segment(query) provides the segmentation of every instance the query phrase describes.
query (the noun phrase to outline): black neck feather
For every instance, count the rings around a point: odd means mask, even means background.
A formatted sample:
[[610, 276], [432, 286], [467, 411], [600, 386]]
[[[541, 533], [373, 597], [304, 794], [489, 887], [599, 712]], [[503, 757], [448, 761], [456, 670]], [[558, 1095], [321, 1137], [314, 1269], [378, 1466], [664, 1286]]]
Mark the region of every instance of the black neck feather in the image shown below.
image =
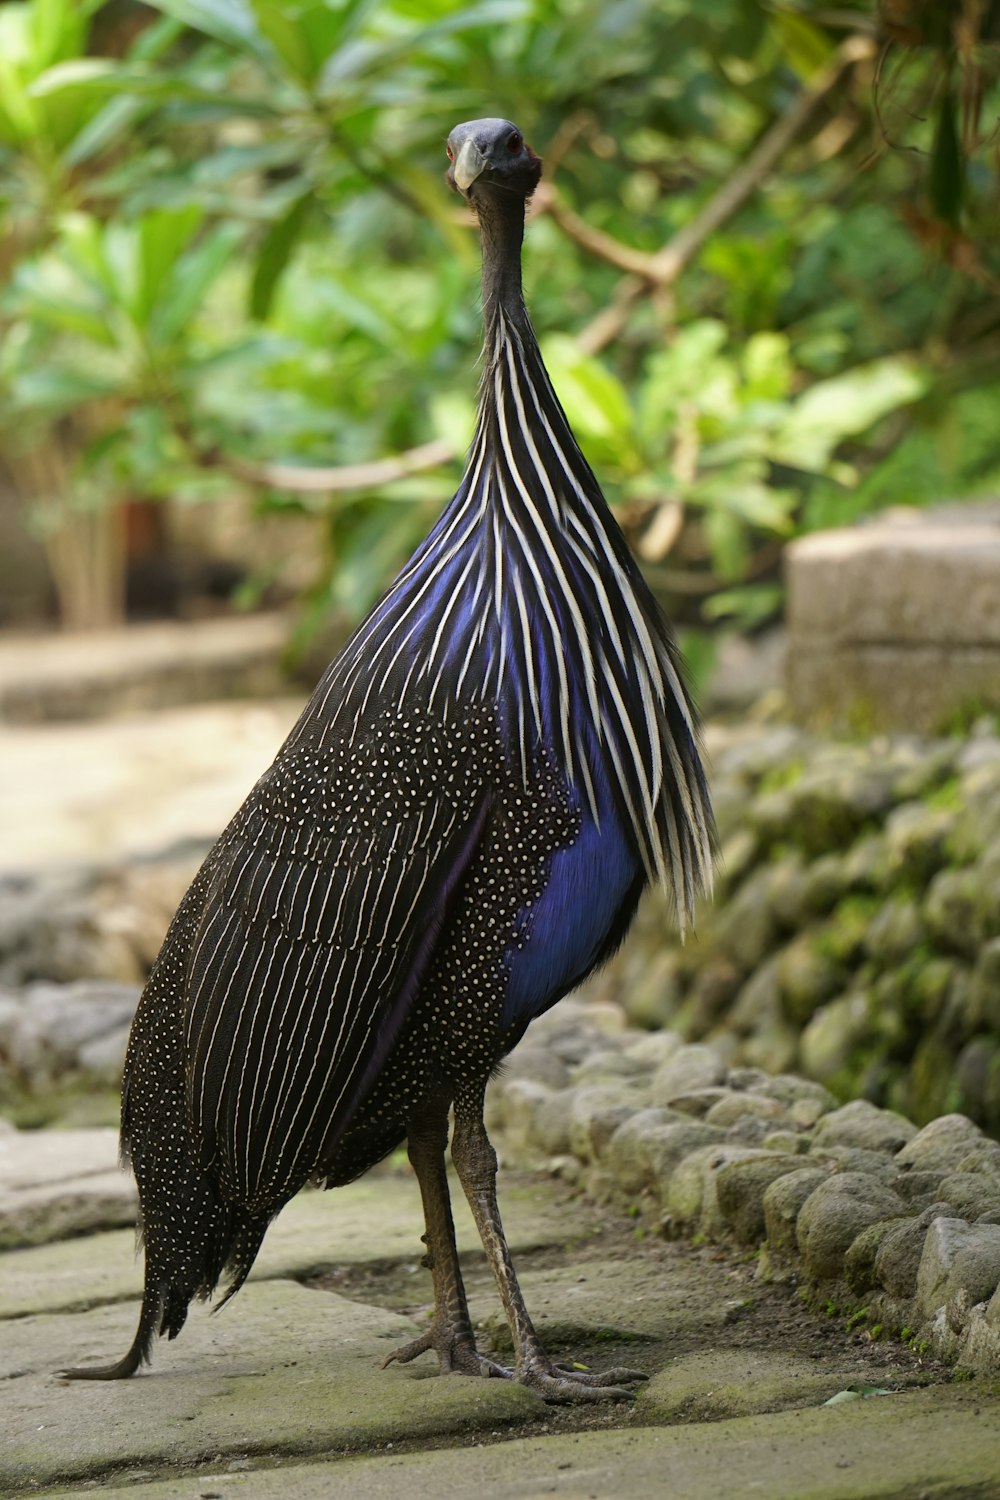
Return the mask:
[[521, 195], [484, 192], [476, 205], [482, 236], [483, 276], [482, 283], [484, 319], [488, 330], [500, 310], [506, 319], [522, 329], [529, 327], [523, 299], [521, 272], [521, 251], [524, 231], [525, 203]]

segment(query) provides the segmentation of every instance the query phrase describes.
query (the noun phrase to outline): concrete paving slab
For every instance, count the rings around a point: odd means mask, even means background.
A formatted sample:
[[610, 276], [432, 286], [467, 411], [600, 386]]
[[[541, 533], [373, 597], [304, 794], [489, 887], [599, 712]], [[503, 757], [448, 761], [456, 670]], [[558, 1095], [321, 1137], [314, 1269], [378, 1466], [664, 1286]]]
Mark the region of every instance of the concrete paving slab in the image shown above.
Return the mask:
[[[324, 1269], [403, 1260], [417, 1268], [424, 1249], [419, 1238], [424, 1229], [416, 1180], [405, 1170], [370, 1175], [358, 1182], [327, 1193], [307, 1190], [294, 1199], [271, 1225], [250, 1279], [305, 1276]], [[136, 1262], [134, 1232], [124, 1230], [13, 1251], [0, 1257], [0, 1319], [35, 1313], [86, 1308], [137, 1295], [141, 1289], [141, 1265]], [[595, 1232], [600, 1220], [600, 1212], [585, 1204], [567, 1208], [565, 1194], [544, 1181], [510, 1178], [503, 1184], [502, 1197], [509, 1242], [515, 1255], [537, 1247], [579, 1245]], [[480, 1240], [457, 1187], [453, 1184], [457, 1236], [461, 1253], [479, 1252]], [[428, 1285], [415, 1298], [430, 1294]]]
[[[539, 1271], [521, 1268], [519, 1280], [534, 1323], [546, 1348], [571, 1353], [575, 1344], [673, 1342], [694, 1329], [707, 1330], [727, 1324], [740, 1304], [738, 1298], [727, 1297], [723, 1286], [710, 1304], [699, 1292], [698, 1279], [685, 1276], [683, 1266], [675, 1267], [673, 1276], [665, 1282], [660, 1265], [637, 1260], [625, 1266], [621, 1260], [570, 1260]], [[484, 1329], [497, 1349], [510, 1348], [509, 1330], [492, 1289], [470, 1296], [470, 1309], [475, 1325]]]
[[272, 759], [298, 716], [302, 700], [291, 698], [254, 702], [217, 703], [162, 709], [107, 721], [32, 725], [0, 725], [0, 825], [4, 830], [4, 864], [6, 869], [31, 871], [71, 862], [113, 863], [173, 845], [179, 838], [214, 840]]
[[8, 1131], [0, 1134], [0, 1249], [44, 1243], [71, 1235], [134, 1223], [137, 1199], [134, 1184], [118, 1167], [118, 1132], [112, 1128], [66, 1131]]
[[73, 1184], [46, 1184], [0, 1193], [0, 1250], [46, 1243], [119, 1225], [135, 1224], [137, 1201], [134, 1189], [116, 1170], [102, 1174], [93, 1174]]
[[[224, 1465], [208, 1465], [140, 1486], [131, 1475], [127, 1485], [142, 1500], [359, 1500], [442, 1500], [442, 1496], [479, 1496], [486, 1500], [623, 1500], [737, 1500], [746, 1496], [771, 1500], [966, 1500], [997, 1495], [996, 1476], [1000, 1471], [1000, 1425], [977, 1391], [914, 1392], [834, 1407], [679, 1426], [584, 1432], [512, 1440], [419, 1452], [406, 1452], [232, 1472]], [[88, 1488], [89, 1495], [121, 1496], [121, 1487]], [[39, 1500], [68, 1500], [71, 1490], [47, 1491]]]
[[52, 1184], [63, 1184], [93, 1175], [103, 1175], [118, 1170], [118, 1131], [110, 1128], [58, 1131], [10, 1131], [0, 1134], [0, 1192], [10, 1192]]
[[[850, 1357], [828, 1365], [808, 1361], [780, 1351], [771, 1352], [748, 1349], [725, 1349], [689, 1354], [673, 1360], [641, 1389], [636, 1402], [640, 1419], [660, 1421], [700, 1421], [817, 1405], [847, 1389], [859, 1394], [865, 1383], [858, 1368], [852, 1368]], [[893, 1371], [893, 1386], [923, 1384], [927, 1378], [916, 1370]]]
[[359, 1448], [500, 1427], [544, 1410], [540, 1397], [511, 1382], [437, 1378], [434, 1366], [380, 1366], [387, 1353], [419, 1332], [413, 1319], [333, 1295], [282, 1282], [243, 1290], [238, 1317], [214, 1316], [196, 1306], [178, 1344], [160, 1354], [156, 1370], [123, 1383], [64, 1383], [50, 1372], [61, 1363], [87, 1363], [121, 1353], [131, 1338], [138, 1306], [126, 1303], [71, 1317], [18, 1318], [5, 1324], [0, 1376], [5, 1381], [4, 1442], [0, 1458], [0, 1493], [108, 1472], [119, 1467], [186, 1463], [243, 1453], [296, 1453]]
[[5, 1252], [0, 1258], [0, 1320], [47, 1312], [81, 1310], [133, 1297], [142, 1289], [142, 1267], [136, 1263], [135, 1230], [124, 1229]]

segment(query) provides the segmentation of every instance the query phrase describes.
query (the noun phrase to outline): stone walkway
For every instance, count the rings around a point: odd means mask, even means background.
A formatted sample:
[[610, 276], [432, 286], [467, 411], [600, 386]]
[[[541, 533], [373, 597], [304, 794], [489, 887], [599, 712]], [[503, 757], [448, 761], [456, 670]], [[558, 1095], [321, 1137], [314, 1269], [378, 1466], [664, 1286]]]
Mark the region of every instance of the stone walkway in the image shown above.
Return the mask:
[[256, 702], [212, 703], [130, 714], [117, 719], [60, 724], [0, 724], [0, 826], [4, 830], [3, 867], [5, 871], [37, 870], [75, 862], [111, 864], [170, 847], [181, 840], [212, 842], [268, 765], [297, 717], [302, 701], [290, 698]]
[[[48, 1240], [0, 1254], [0, 1379], [4, 1380], [0, 1495], [115, 1494], [128, 1487], [147, 1500], [181, 1497], [430, 1497], [478, 1492], [486, 1496], [659, 1497], [668, 1489], [673, 1500], [752, 1494], [799, 1500], [986, 1494], [1000, 1467], [1000, 1399], [979, 1382], [953, 1386], [902, 1348], [847, 1338], [841, 1324], [805, 1316], [790, 1287], [755, 1283], [753, 1263], [636, 1234], [633, 1224], [576, 1197], [555, 1179], [507, 1172], [502, 1191], [511, 1242], [542, 1337], [553, 1354], [594, 1365], [631, 1362], [653, 1374], [633, 1406], [553, 1408], [516, 1384], [438, 1377], [432, 1359], [381, 1370], [384, 1355], [426, 1325], [430, 1280], [419, 1264], [419, 1198], [407, 1167], [388, 1168], [334, 1194], [303, 1193], [275, 1221], [249, 1284], [217, 1319], [196, 1306], [179, 1341], [157, 1345], [151, 1370], [127, 1383], [81, 1385], [58, 1379], [60, 1365], [103, 1360], [123, 1352], [134, 1330], [140, 1274], [128, 1228], [73, 1233], [100, 1220], [119, 1225], [130, 1201], [127, 1181], [112, 1195], [113, 1132], [3, 1136], [0, 1224], [16, 1240], [15, 1199], [29, 1189], [35, 1195], [34, 1238], [48, 1204]], [[470, 1219], [459, 1209], [459, 1240], [481, 1343], [504, 1347], [503, 1323]]]
[[165, 706], [280, 693], [285, 679], [280, 665], [291, 632], [289, 619], [278, 612], [184, 621], [161, 621], [115, 629], [78, 632], [0, 633], [0, 723], [46, 724], [102, 718], [136, 710], [163, 710]]

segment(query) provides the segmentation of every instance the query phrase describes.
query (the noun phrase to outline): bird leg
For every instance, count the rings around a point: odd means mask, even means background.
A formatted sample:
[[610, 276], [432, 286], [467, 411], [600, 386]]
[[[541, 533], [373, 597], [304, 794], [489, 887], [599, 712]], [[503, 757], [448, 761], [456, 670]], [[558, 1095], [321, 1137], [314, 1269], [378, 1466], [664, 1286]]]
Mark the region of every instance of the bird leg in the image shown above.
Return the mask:
[[649, 1378], [643, 1372], [617, 1367], [600, 1375], [571, 1365], [555, 1364], [546, 1357], [524, 1303], [503, 1230], [496, 1197], [497, 1158], [486, 1132], [483, 1120], [484, 1088], [478, 1087], [458, 1092], [455, 1101], [455, 1127], [452, 1144], [452, 1157], [495, 1276], [511, 1332], [515, 1354], [514, 1378], [540, 1393], [549, 1402], [581, 1402], [612, 1398], [630, 1399], [633, 1393], [624, 1387]]
[[387, 1356], [382, 1368], [393, 1362], [406, 1363], [430, 1349], [438, 1354], [441, 1373], [507, 1377], [512, 1373], [479, 1354], [475, 1343], [459, 1261], [445, 1167], [445, 1152], [448, 1134], [447, 1102], [430, 1108], [412, 1121], [407, 1139], [408, 1155], [420, 1188], [425, 1220], [424, 1242], [428, 1248], [422, 1264], [431, 1271], [435, 1303], [433, 1322], [426, 1333]]

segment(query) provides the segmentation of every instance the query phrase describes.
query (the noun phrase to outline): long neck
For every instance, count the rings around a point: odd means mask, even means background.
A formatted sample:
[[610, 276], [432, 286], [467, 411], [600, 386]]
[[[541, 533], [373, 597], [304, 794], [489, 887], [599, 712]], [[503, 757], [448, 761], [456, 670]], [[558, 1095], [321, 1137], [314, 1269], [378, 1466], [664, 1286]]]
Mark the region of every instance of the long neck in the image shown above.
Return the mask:
[[521, 249], [523, 240], [525, 209], [524, 201], [520, 197], [498, 200], [484, 194], [477, 206], [482, 238], [483, 272], [482, 284], [484, 319], [488, 337], [498, 311], [502, 311], [507, 321], [521, 327], [528, 327], [522, 292], [521, 269]]

